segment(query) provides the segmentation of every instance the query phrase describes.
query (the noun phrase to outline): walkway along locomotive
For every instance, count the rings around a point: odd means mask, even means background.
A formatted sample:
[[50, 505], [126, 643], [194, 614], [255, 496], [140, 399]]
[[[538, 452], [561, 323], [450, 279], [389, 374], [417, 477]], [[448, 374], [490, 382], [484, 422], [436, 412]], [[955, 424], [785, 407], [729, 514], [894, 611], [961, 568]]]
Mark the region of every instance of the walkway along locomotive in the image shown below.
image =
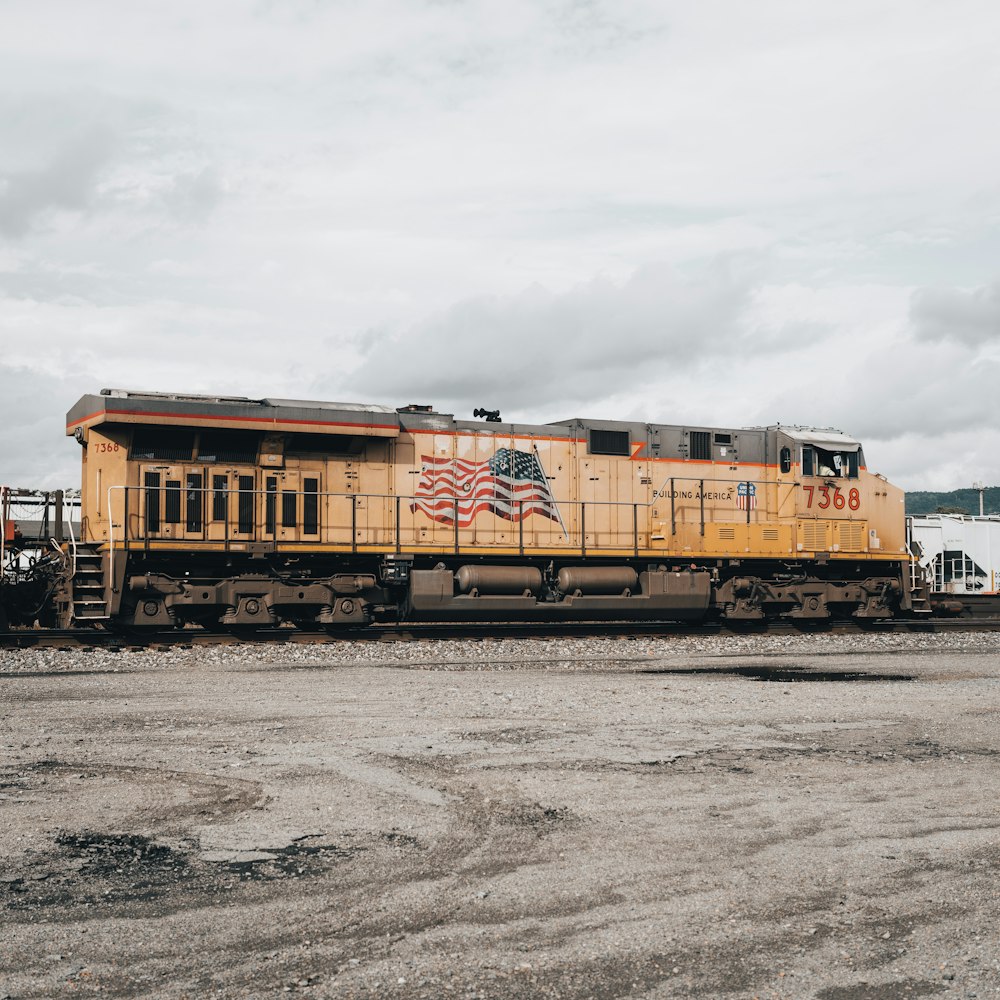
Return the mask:
[[490, 620], [771, 618], [886, 617], [911, 607], [902, 491], [867, 470], [860, 443], [838, 431], [779, 426], [745, 429], [578, 419], [539, 425], [463, 421], [421, 406], [400, 407], [105, 390], [82, 398], [67, 415], [67, 430], [82, 446], [82, 525], [57, 609], [61, 623], [116, 623], [133, 626], [196, 623], [236, 626], [359, 624], [384, 619]]

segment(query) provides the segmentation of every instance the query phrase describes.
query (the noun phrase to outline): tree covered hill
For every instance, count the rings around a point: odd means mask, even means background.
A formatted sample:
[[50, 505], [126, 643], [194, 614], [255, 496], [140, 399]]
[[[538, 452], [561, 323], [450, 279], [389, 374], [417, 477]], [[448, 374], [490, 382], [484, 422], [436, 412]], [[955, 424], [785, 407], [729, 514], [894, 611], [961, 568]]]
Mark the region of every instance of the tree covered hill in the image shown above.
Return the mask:
[[[969, 488], [948, 492], [915, 491], [906, 493], [905, 508], [907, 514], [925, 514], [938, 512], [940, 507], [943, 512], [979, 515], [979, 491]], [[984, 511], [987, 515], [1000, 513], [1000, 486], [991, 486], [984, 490]]]

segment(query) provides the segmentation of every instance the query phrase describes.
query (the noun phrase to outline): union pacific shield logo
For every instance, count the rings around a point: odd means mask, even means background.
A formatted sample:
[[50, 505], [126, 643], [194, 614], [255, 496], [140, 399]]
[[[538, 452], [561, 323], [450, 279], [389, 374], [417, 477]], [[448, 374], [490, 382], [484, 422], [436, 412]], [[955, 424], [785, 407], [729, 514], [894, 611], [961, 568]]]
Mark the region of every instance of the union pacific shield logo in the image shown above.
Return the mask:
[[755, 484], [743, 482], [739, 484], [737, 494], [737, 505], [740, 510], [753, 510], [757, 507], [756, 488]]

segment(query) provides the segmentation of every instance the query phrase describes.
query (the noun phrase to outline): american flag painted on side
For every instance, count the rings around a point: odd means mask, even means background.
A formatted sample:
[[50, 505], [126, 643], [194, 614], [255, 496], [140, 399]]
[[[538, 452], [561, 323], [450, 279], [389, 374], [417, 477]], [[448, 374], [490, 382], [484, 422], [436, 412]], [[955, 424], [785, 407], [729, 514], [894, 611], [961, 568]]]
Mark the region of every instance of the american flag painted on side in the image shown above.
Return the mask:
[[420, 510], [436, 521], [449, 524], [455, 523], [457, 499], [458, 527], [469, 527], [479, 512], [488, 511], [509, 521], [517, 521], [537, 513], [556, 521], [560, 520], [556, 505], [537, 454], [502, 447], [487, 461], [477, 463], [461, 459], [422, 456], [422, 473], [410, 506], [413, 512]]
[[739, 483], [737, 494], [737, 505], [740, 510], [753, 510], [757, 507], [756, 488], [755, 483]]

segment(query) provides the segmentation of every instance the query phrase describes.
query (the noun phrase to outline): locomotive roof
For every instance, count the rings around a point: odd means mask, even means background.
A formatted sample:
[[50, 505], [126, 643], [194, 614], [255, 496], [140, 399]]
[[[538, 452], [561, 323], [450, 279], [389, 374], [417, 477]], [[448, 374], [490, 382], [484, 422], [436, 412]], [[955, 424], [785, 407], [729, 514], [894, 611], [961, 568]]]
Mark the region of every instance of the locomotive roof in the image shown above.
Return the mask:
[[102, 389], [99, 395], [84, 395], [67, 413], [67, 434], [103, 423], [119, 423], [199, 426], [386, 437], [397, 437], [402, 429], [544, 436], [558, 429], [571, 436], [594, 430], [628, 431], [632, 440], [672, 436], [689, 429], [740, 433], [749, 442], [751, 434], [761, 440], [766, 433], [778, 431], [798, 441], [841, 450], [859, 450], [859, 442], [835, 429], [780, 425], [748, 428], [722, 427], [695, 423], [677, 424], [574, 418], [542, 424], [456, 420], [453, 414], [436, 412], [432, 407], [414, 405], [392, 408], [381, 404], [236, 396], [146, 392], [120, 389]]
[[81, 398], [67, 414], [67, 434], [73, 434], [77, 429], [104, 423], [139, 423], [169, 425], [177, 423], [192, 426], [217, 427], [238, 427], [254, 429], [390, 437], [398, 436], [400, 423], [397, 411], [383, 405], [269, 398], [255, 399], [247, 397], [141, 392], [118, 389], [103, 389], [99, 395], [87, 395]]

